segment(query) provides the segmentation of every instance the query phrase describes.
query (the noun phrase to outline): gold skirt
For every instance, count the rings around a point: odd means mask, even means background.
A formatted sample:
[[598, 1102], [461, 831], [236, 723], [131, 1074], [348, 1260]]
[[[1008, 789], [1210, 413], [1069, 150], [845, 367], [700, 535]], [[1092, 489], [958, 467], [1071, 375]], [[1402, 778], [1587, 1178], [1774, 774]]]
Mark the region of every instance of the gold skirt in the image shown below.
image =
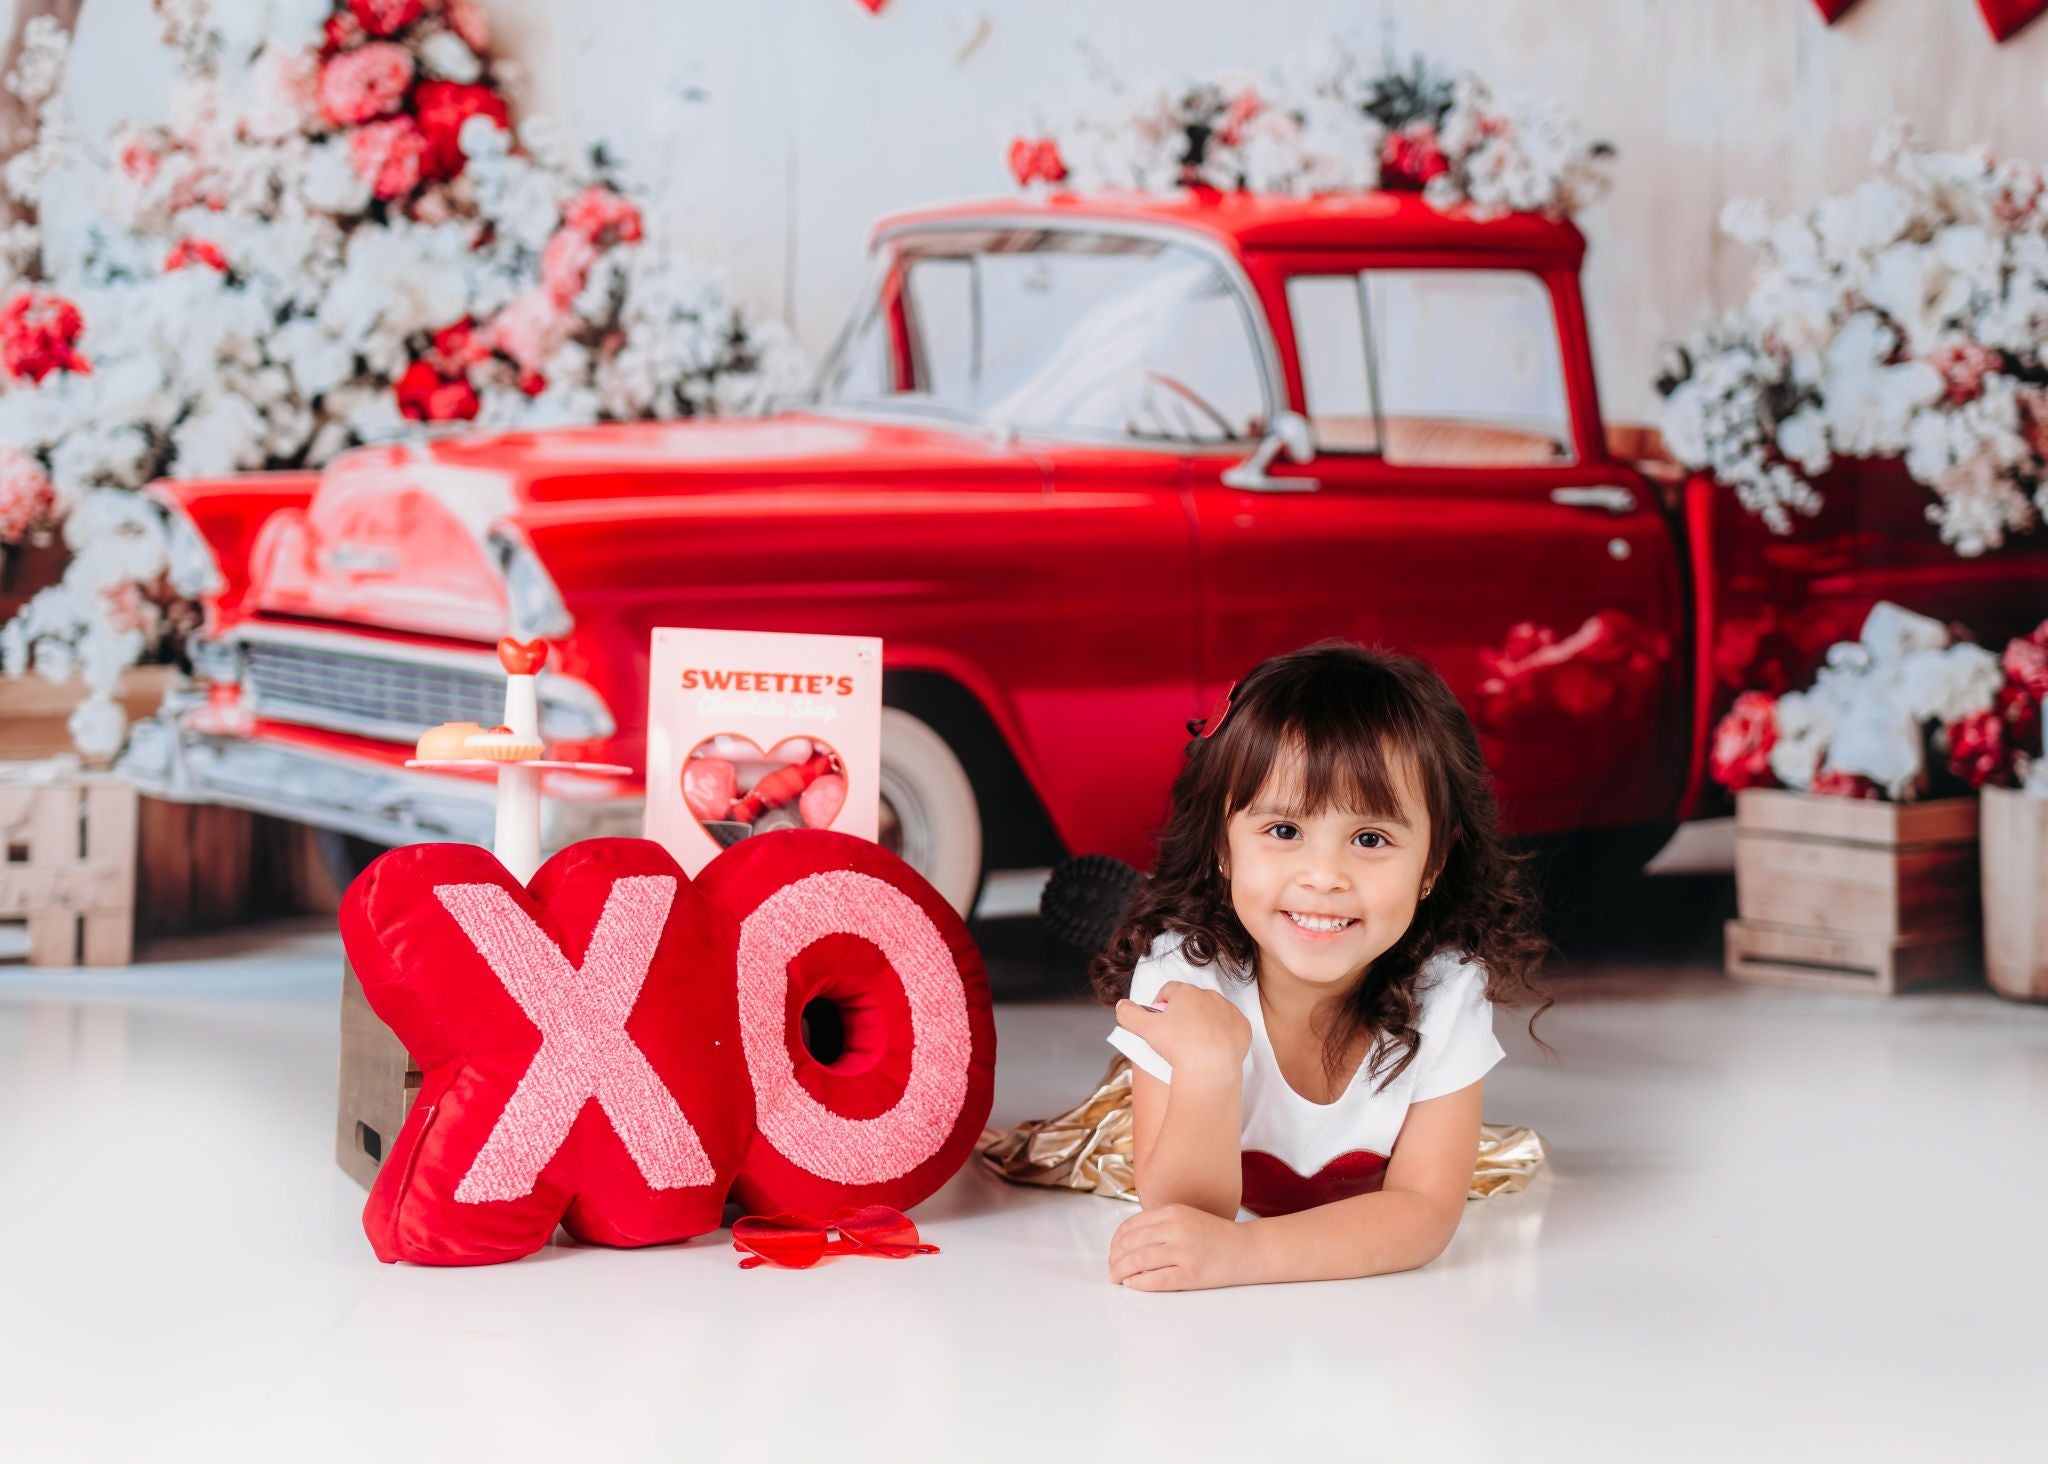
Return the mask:
[[[1114, 1059], [1095, 1091], [1081, 1104], [1055, 1117], [1024, 1123], [1008, 1131], [985, 1130], [977, 1149], [981, 1160], [991, 1171], [1008, 1182], [1066, 1188], [1136, 1202], [1132, 1143], [1131, 1064], [1121, 1054]], [[1544, 1142], [1536, 1132], [1523, 1126], [1482, 1124], [1478, 1156], [1467, 1199], [1479, 1199], [1523, 1189], [1547, 1161]]]

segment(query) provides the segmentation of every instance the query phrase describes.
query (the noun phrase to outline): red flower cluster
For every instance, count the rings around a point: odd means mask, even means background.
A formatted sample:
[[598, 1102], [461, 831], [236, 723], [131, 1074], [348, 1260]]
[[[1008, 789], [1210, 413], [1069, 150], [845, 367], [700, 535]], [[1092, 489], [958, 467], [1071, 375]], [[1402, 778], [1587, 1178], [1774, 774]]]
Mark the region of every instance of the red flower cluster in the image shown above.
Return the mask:
[[563, 223], [595, 245], [608, 246], [617, 242], [638, 242], [642, 236], [642, 217], [637, 206], [612, 190], [600, 185], [593, 185], [577, 195], [563, 210]]
[[380, 38], [391, 36], [419, 19], [425, 8], [424, 0], [347, 0], [348, 11], [364, 32]]
[[1405, 187], [1419, 189], [1448, 170], [1449, 164], [1441, 148], [1435, 127], [1427, 121], [1417, 121], [1387, 135], [1382, 144], [1380, 162], [1383, 184], [1391, 188]]
[[422, 81], [414, 95], [418, 124], [426, 144], [425, 170], [430, 179], [447, 180], [461, 174], [466, 162], [459, 140], [462, 125], [475, 115], [489, 116], [501, 128], [510, 127], [509, 110], [504, 100], [487, 86], [443, 81]]
[[162, 266], [167, 273], [194, 264], [200, 264], [222, 273], [228, 272], [228, 263], [221, 249], [209, 240], [188, 237], [182, 240], [167, 253]]
[[75, 348], [84, 327], [83, 317], [74, 302], [50, 292], [24, 290], [0, 310], [0, 365], [10, 377], [40, 382], [53, 371], [66, 370], [83, 374], [91, 372], [90, 364]]
[[1775, 780], [1768, 759], [1777, 739], [1774, 697], [1754, 691], [1741, 694], [1716, 728], [1710, 750], [1709, 772], [1715, 781], [1731, 790], [1772, 785]]
[[1662, 637], [1622, 612], [1602, 610], [1562, 638], [1552, 627], [1525, 622], [1514, 626], [1500, 649], [1482, 649], [1478, 656], [1487, 675], [1479, 687], [1479, 719], [1489, 730], [1504, 733], [1522, 719], [1586, 721], [1630, 713], [1657, 683], [1666, 648]]
[[1882, 798], [1883, 790], [1863, 775], [1830, 769], [1816, 774], [1808, 790], [1817, 795], [1877, 800]]
[[2041, 757], [2043, 750], [2043, 699], [2048, 696], [2048, 620], [2028, 635], [2009, 641], [2001, 661], [2006, 678], [1991, 707], [1971, 714], [1944, 729], [1951, 771], [1973, 788], [2017, 786], [2022, 779], [2022, 759]]
[[1020, 138], [1013, 140], [1008, 151], [1008, 163], [1015, 181], [1021, 187], [1037, 182], [1056, 184], [1066, 181], [1069, 174], [1056, 142], [1049, 137], [1035, 140]]
[[466, 378], [444, 376], [425, 360], [415, 360], [394, 386], [400, 412], [410, 420], [431, 422], [474, 419], [480, 409], [478, 394]]

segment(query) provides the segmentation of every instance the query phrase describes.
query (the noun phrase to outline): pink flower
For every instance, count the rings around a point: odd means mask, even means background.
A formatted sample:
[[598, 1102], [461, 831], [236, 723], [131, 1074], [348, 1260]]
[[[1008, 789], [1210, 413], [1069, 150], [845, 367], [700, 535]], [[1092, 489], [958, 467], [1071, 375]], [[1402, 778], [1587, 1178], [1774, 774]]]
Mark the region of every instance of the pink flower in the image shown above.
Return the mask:
[[1774, 699], [1764, 693], [1751, 691], [1741, 694], [1716, 728], [1710, 751], [1710, 774], [1716, 781], [1731, 790], [1774, 785], [1768, 757], [1777, 739]]
[[19, 544], [33, 532], [49, 527], [55, 504], [53, 487], [37, 459], [10, 446], [0, 443], [0, 544]]
[[410, 117], [398, 117], [370, 123], [353, 131], [348, 138], [349, 160], [354, 171], [369, 185], [376, 197], [386, 199], [402, 197], [419, 187], [427, 143]]
[[353, 126], [397, 111], [414, 77], [413, 57], [402, 47], [388, 42], [376, 42], [336, 55], [321, 67], [318, 86], [319, 107], [326, 120], [336, 126]]
[[472, 51], [480, 56], [486, 53], [490, 44], [490, 35], [487, 20], [477, 0], [445, 0], [444, 19], [449, 27]]
[[542, 284], [554, 305], [566, 309], [583, 288], [590, 268], [598, 256], [598, 247], [575, 229], [566, 227], [556, 231], [543, 250], [541, 265]]
[[88, 375], [91, 364], [74, 348], [84, 328], [83, 317], [74, 302], [53, 293], [27, 290], [14, 297], [0, 312], [0, 367], [11, 377], [41, 382], [52, 371], [65, 370]]
[[1008, 165], [1018, 185], [1024, 187], [1039, 181], [1055, 185], [1068, 179], [1068, 171], [1055, 140], [1048, 138], [1033, 140], [1019, 138], [1012, 141], [1008, 154]]
[[1961, 406], [1981, 395], [1983, 377], [2003, 365], [2001, 355], [1972, 341], [1951, 341], [1930, 353], [1926, 361], [1945, 379], [1949, 404]]
[[503, 353], [525, 371], [537, 373], [566, 335], [570, 324], [568, 317], [544, 288], [533, 288], [518, 295], [493, 319], [488, 328], [488, 338], [493, 348]]
[[1816, 795], [1876, 800], [1882, 799], [1883, 789], [1862, 775], [1832, 769], [1815, 774], [1809, 790]]
[[2048, 697], [2048, 649], [2033, 638], [2010, 640], [2002, 658], [2002, 667], [2009, 684], [2016, 685], [2037, 702]]
[[178, 270], [192, 264], [200, 264], [222, 273], [228, 272], [228, 263], [221, 249], [211, 241], [199, 238], [187, 238], [182, 240], [167, 253], [162, 268], [167, 272]]
[[1233, 99], [1215, 130], [1216, 139], [1228, 146], [1236, 146], [1241, 139], [1244, 127], [1265, 109], [1265, 104], [1254, 88], [1248, 88]]
[[126, 177], [146, 187], [156, 179], [162, 163], [157, 152], [141, 141], [130, 141], [122, 146], [119, 153], [119, 167]]
[[1435, 127], [1427, 122], [1417, 121], [1387, 135], [1382, 144], [1380, 164], [1383, 177], [1389, 186], [1422, 187], [1448, 170], [1448, 162], [1442, 151]]
[[445, 377], [426, 361], [414, 361], [393, 387], [401, 413], [408, 419], [422, 421], [470, 420], [476, 416], [480, 406], [478, 395], [466, 379]]
[[510, 116], [506, 101], [487, 86], [435, 80], [421, 83], [415, 95], [415, 106], [420, 128], [427, 141], [427, 176], [437, 180], [451, 179], [461, 173], [467, 161], [460, 147], [460, 130], [471, 116], [482, 115], [490, 117], [502, 128], [509, 128]]
[[637, 206], [609, 188], [594, 185], [585, 189], [570, 201], [563, 211], [564, 224], [598, 246], [606, 246], [618, 242], [636, 242], [642, 238], [642, 216]]
[[423, 0], [347, 0], [347, 8], [360, 27], [371, 36], [389, 37], [419, 19], [424, 9]]

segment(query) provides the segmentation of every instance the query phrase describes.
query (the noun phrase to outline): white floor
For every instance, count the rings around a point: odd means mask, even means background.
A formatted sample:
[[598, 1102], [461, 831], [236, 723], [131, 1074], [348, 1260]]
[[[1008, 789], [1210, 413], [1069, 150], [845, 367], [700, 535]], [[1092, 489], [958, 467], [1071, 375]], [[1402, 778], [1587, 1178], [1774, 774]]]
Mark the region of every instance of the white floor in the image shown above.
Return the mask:
[[[812, 1273], [741, 1272], [724, 1234], [646, 1254], [558, 1248], [516, 1265], [455, 1272], [379, 1266], [358, 1229], [362, 1196], [331, 1159], [337, 941], [304, 925], [171, 948], [129, 971], [69, 973], [0, 966], [0, 1460], [222, 1460], [1246, 1458], [2020, 1460], [2048, 1457], [2041, 1412], [2048, 1373], [2048, 1013], [1961, 990], [1888, 1001], [1736, 987], [1703, 970], [1606, 970], [1569, 982], [1545, 1025], [1555, 1063], [1503, 1019], [1510, 1060], [1489, 1084], [1488, 1117], [1537, 1125], [1554, 1145], [1554, 1171], [1527, 1193], [1471, 1205], [1453, 1249], [1424, 1271], [1363, 1281], [1171, 1296], [1126, 1293], [1105, 1281], [1105, 1242], [1128, 1209], [1106, 1200], [1007, 1188], [970, 1169], [916, 1216], [944, 1254], [905, 1262], [842, 1260]], [[1103, 1013], [1081, 1004], [1000, 1007], [999, 1123], [1057, 1110], [1086, 1092], [1106, 1058]]]

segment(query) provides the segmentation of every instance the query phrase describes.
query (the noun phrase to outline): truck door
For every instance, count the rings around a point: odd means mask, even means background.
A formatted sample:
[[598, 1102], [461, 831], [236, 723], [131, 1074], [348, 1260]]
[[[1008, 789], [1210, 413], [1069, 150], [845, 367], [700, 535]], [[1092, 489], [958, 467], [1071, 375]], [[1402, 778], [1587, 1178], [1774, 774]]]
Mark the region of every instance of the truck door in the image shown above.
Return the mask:
[[1318, 454], [1311, 464], [1275, 463], [1266, 486], [1231, 486], [1224, 477], [1238, 460], [1219, 453], [1190, 456], [1188, 487], [1203, 563], [1203, 691], [1214, 693], [1263, 657], [1336, 635], [1418, 654], [1435, 664], [1472, 714], [1513, 830], [1523, 834], [1649, 821], [1672, 813], [1684, 769], [1682, 590], [1670, 526], [1639, 477], [1605, 457], [1574, 274], [1302, 252], [1261, 259], [1259, 277], [1295, 407], [1309, 418]]

